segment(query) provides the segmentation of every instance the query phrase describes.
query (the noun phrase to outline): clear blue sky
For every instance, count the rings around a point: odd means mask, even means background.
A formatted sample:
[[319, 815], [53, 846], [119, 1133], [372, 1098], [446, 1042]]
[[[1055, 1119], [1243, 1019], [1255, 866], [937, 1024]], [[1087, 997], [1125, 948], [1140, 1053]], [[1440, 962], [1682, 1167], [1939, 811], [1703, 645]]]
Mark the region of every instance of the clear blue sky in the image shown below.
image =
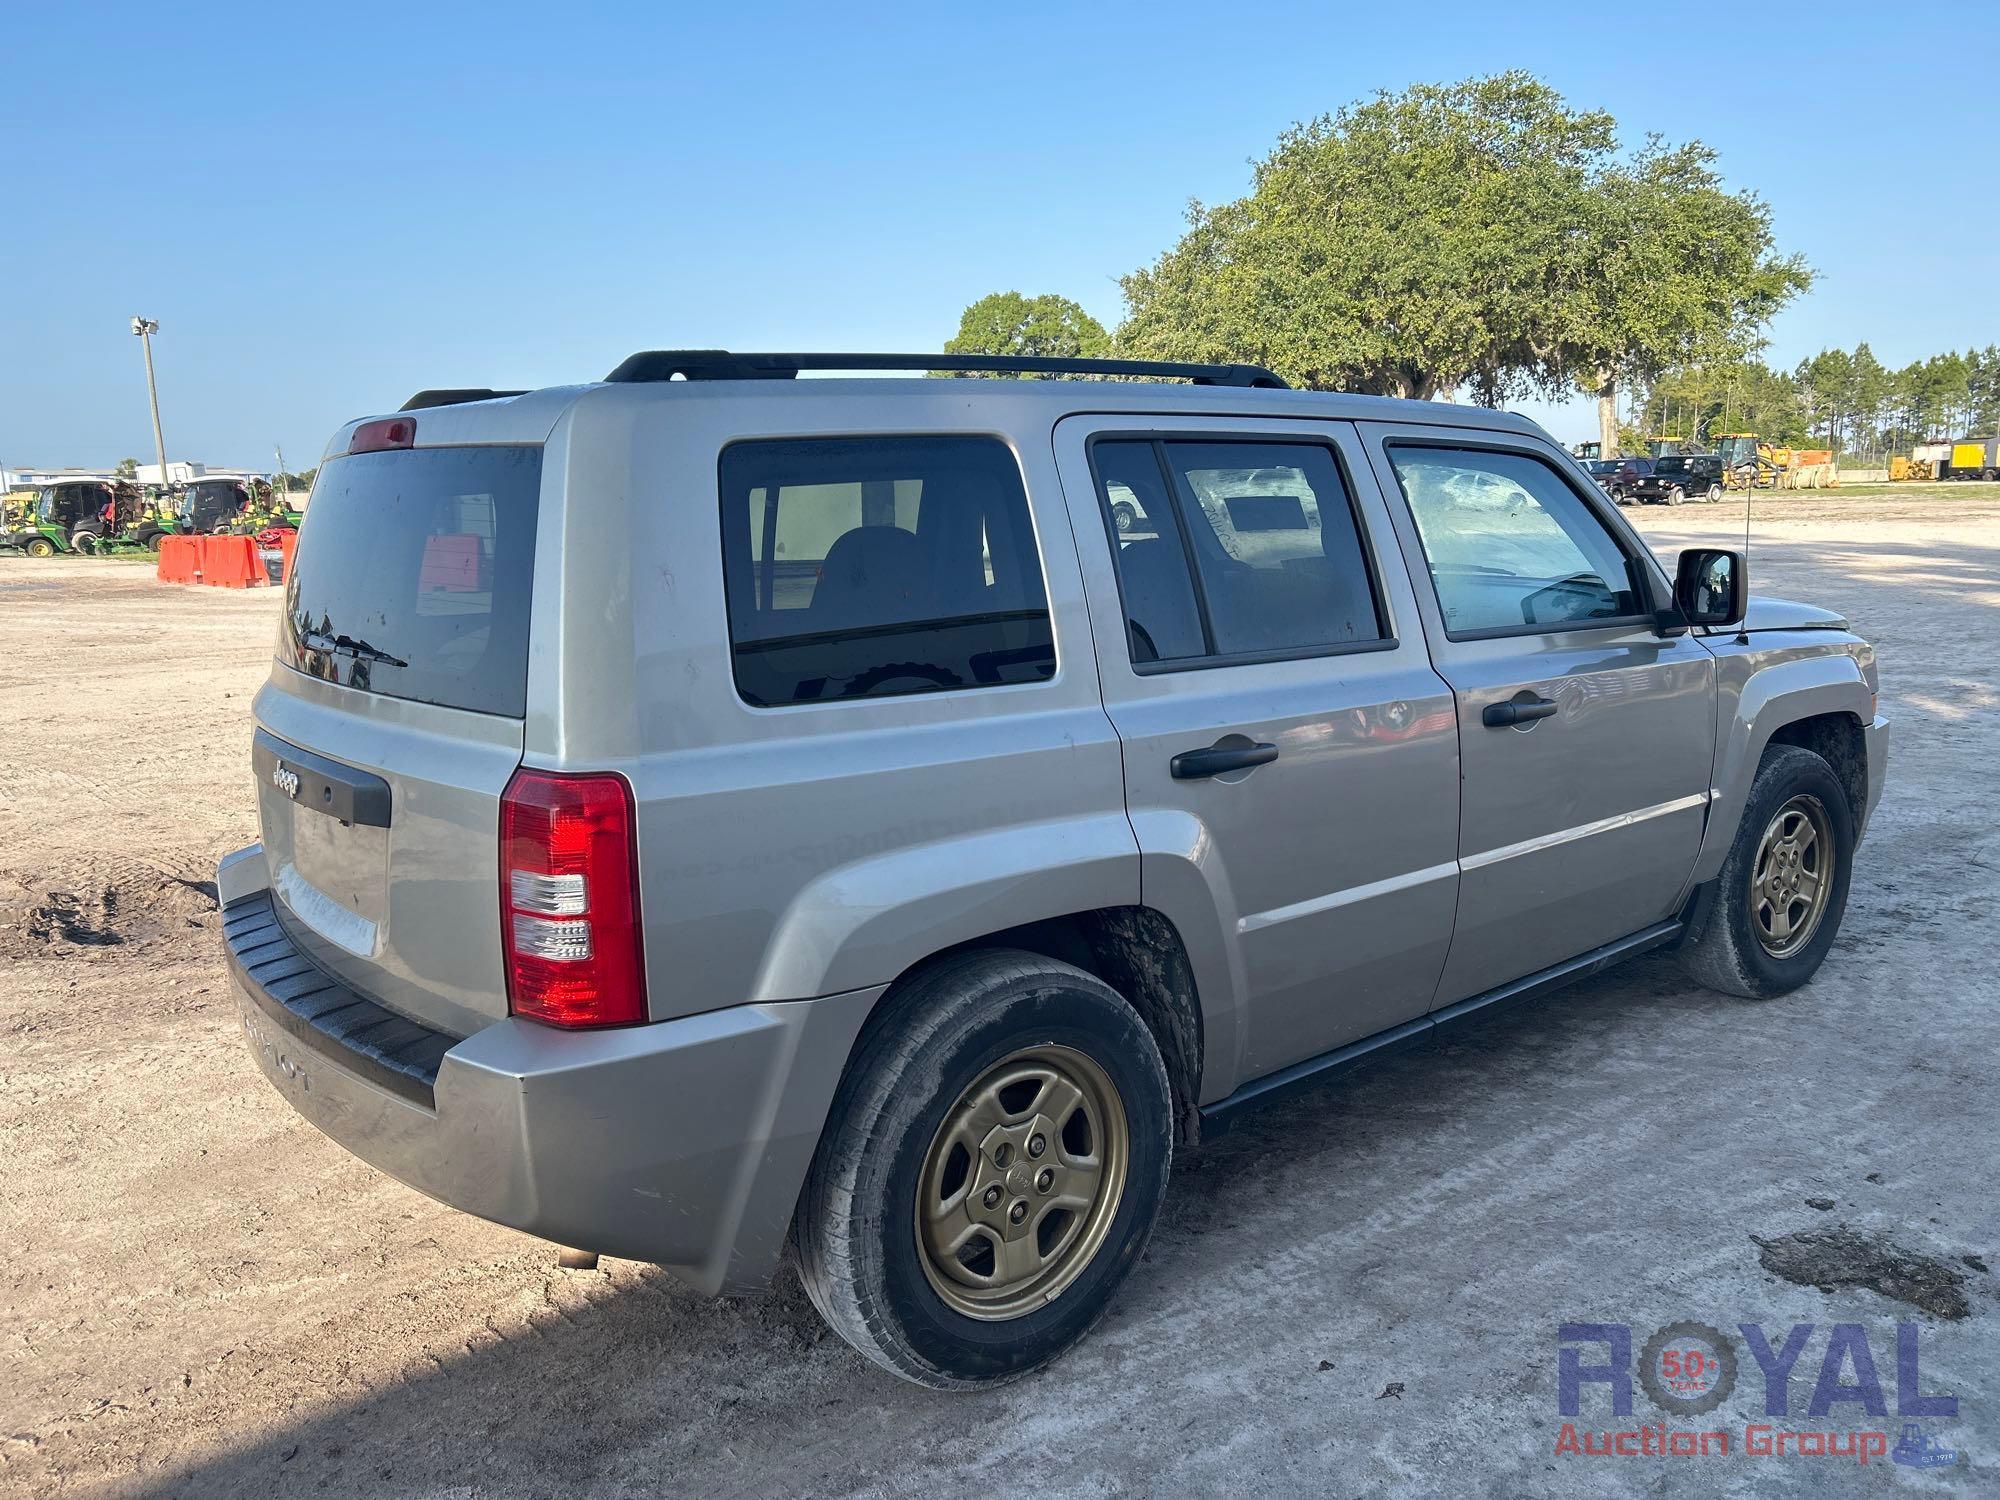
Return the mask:
[[[1822, 282], [1772, 330], [1777, 362], [1866, 338], [1886, 362], [2000, 339], [2000, 120], [1989, 64], [2000, 51], [2000, 11], [1989, 5], [1636, 7], [1227, 5], [896, 7], [654, 5], [296, 6], [29, 5], [11, 13], [0, 151], [9, 225], [0, 239], [0, 459], [12, 465], [99, 465], [153, 453], [132, 313], [156, 317], [164, 423], [172, 457], [267, 468], [276, 441], [294, 468], [313, 463], [335, 425], [432, 385], [527, 386], [598, 377], [638, 347], [936, 349], [968, 301], [990, 290], [1062, 291], [1115, 323], [1118, 275], [1150, 260], [1177, 235], [1186, 199], [1233, 197], [1282, 127], [1378, 89], [1526, 66], [1582, 105], [1611, 108], [1626, 133], [1708, 140], [1731, 180], [1771, 202], [1782, 247], [1806, 254]], [[1566, 441], [1594, 430], [1581, 405], [1532, 411]]]

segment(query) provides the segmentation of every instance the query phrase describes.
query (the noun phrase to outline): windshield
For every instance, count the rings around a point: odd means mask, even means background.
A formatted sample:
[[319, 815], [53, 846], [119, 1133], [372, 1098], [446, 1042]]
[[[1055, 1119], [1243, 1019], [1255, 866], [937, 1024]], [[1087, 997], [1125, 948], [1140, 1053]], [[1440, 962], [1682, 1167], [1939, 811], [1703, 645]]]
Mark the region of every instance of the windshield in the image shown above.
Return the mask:
[[517, 718], [525, 713], [529, 608], [540, 485], [541, 449], [527, 446], [474, 446], [367, 453], [336, 458], [321, 468], [298, 538], [279, 649], [280, 659], [311, 676], [384, 695]]

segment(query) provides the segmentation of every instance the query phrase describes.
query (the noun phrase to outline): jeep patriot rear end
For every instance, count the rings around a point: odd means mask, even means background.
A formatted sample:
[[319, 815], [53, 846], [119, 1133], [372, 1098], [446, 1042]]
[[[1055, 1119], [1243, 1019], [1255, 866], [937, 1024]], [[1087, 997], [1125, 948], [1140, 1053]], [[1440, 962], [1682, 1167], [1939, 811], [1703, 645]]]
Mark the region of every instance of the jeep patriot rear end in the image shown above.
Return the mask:
[[[815, 1305], [863, 1353], [914, 1381], [956, 1387], [1025, 1374], [1083, 1335], [1141, 1255], [1174, 1153], [1246, 1105], [1645, 950], [1673, 945], [1699, 981], [1735, 995], [1772, 996], [1807, 982], [1836, 938], [1855, 848], [1881, 790], [1886, 746], [1872, 650], [1825, 610], [1747, 598], [1740, 554], [1690, 551], [1670, 578], [1580, 466], [1527, 420], [1483, 409], [1293, 391], [1250, 368], [871, 356], [735, 356], [712, 352], [635, 356], [603, 383], [527, 393], [435, 392], [335, 435], [306, 512], [252, 750], [263, 840], [222, 862], [225, 933], [253, 1055], [298, 1111], [357, 1155], [447, 1204], [572, 1246], [661, 1263], [709, 1293], [765, 1283], [790, 1244]], [[1021, 373], [1147, 373], [1193, 382], [789, 378], [802, 368], [930, 369], [958, 365]]]

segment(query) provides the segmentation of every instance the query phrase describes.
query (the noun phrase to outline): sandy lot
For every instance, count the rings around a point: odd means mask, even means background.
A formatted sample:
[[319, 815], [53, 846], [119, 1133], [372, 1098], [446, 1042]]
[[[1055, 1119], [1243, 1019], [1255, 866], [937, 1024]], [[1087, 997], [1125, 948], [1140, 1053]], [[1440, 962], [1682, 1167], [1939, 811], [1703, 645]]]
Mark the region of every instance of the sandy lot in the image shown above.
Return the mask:
[[[276, 595], [166, 588], [132, 565], [0, 558], [0, 1271], [0, 1491], [19, 1495], [927, 1494], [979, 1485], [1054, 1493], [1844, 1493], [1891, 1488], [2000, 1492], [2000, 1281], [1994, 1170], [2000, 1158], [2000, 925], [2000, 500], [1960, 499], [1761, 498], [1753, 567], [1758, 589], [1837, 606], [1877, 643], [1896, 737], [1888, 797], [1859, 859], [1843, 941], [1805, 992], [1760, 1006], [1692, 990], [1665, 956], [1641, 960], [1432, 1054], [1407, 1056], [1271, 1112], [1183, 1159], [1148, 1263], [1092, 1340], [1044, 1376], [986, 1397], [940, 1397], [894, 1383], [826, 1334], [795, 1285], [758, 1299], [713, 1303], [634, 1263], [561, 1272], [548, 1245], [447, 1211], [350, 1159], [295, 1118], [244, 1057], [217, 943], [212, 862], [255, 835], [247, 762], [249, 700], [266, 668]], [[1917, 1325], [1925, 1391], [1958, 1393], [1959, 1416], [1926, 1423], [1960, 1458], [1928, 1473], [1830, 1458], [1558, 1458], [1557, 1326], [1565, 1320], [1630, 1323], [1636, 1343], [1674, 1320], [1818, 1326], [1793, 1382], [1791, 1428], [1895, 1428], [1895, 1323]], [[1850, 1403], [1808, 1422], [1805, 1403], [1834, 1322], [1863, 1326], [1890, 1395], [1886, 1419]], [[1741, 511], [1721, 505], [1637, 513], [1660, 549], [1731, 535]], [[1747, 1366], [1710, 1427], [1760, 1421], [1762, 1382]], [[1786, 1240], [1843, 1226], [1847, 1240]]]

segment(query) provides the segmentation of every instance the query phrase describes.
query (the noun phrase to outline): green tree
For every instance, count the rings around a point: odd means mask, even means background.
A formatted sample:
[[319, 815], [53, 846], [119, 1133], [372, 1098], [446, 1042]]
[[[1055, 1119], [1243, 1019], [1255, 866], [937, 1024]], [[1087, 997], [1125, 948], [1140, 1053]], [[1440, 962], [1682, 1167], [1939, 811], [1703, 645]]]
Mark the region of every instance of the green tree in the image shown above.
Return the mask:
[[1868, 343], [1864, 341], [1857, 345], [1851, 357], [1850, 397], [1854, 435], [1851, 446], [1856, 451], [1879, 453], [1884, 451], [1883, 435], [1884, 411], [1889, 392], [1889, 373], [1874, 355]]
[[1251, 193], [1217, 206], [1191, 205], [1184, 237], [1151, 265], [1122, 279], [1129, 315], [1117, 333], [1121, 350], [1137, 355], [1192, 360], [1247, 360], [1271, 366], [1294, 384], [1425, 399], [1469, 383], [1487, 400], [1564, 383], [1551, 295], [1593, 173], [1616, 145], [1609, 114], [1571, 111], [1555, 92], [1523, 72], [1447, 85], [1423, 85], [1348, 107], [1284, 132], [1271, 154], [1256, 164]]
[[136, 480], [138, 461], [134, 458], [129, 457], [118, 460], [114, 472], [119, 479], [128, 480]]
[[1617, 393], [1623, 383], [1644, 384], [1674, 364], [1741, 357], [1770, 313], [1806, 284], [1804, 266], [1772, 254], [1768, 211], [1754, 198], [1723, 190], [1711, 151], [1697, 143], [1670, 149], [1654, 139], [1628, 158], [1620, 154], [1611, 115], [1573, 109], [1550, 87], [1518, 71], [1447, 85], [1419, 85], [1289, 129], [1256, 168], [1249, 195], [1217, 206], [1191, 205], [1183, 238], [1151, 265], [1123, 279], [1129, 314], [1116, 335], [1123, 352], [1177, 359], [1258, 361], [1298, 384], [1427, 399], [1463, 385], [1489, 405], [1532, 390], [1560, 396], [1580, 380], [1600, 395], [1605, 441], [1615, 451]]
[[1101, 357], [1109, 353], [1111, 340], [1101, 323], [1074, 301], [1053, 293], [1032, 297], [1011, 291], [990, 294], [969, 305], [963, 312], [957, 334], [943, 346], [946, 353], [1038, 356], [1061, 358]]
[[1585, 197], [1583, 230], [1567, 241], [1561, 298], [1568, 315], [1561, 342], [1562, 359], [1581, 385], [1597, 397], [1601, 441], [1608, 456], [1616, 452], [1618, 391], [1642, 385], [1667, 368], [1696, 362], [1739, 362], [1758, 346], [1760, 331], [1776, 311], [1811, 283], [1802, 260], [1774, 253], [1769, 211], [1754, 195], [1728, 193], [1716, 168], [1716, 154], [1698, 141], [1671, 149], [1654, 136], [1628, 161], [1603, 163]]

